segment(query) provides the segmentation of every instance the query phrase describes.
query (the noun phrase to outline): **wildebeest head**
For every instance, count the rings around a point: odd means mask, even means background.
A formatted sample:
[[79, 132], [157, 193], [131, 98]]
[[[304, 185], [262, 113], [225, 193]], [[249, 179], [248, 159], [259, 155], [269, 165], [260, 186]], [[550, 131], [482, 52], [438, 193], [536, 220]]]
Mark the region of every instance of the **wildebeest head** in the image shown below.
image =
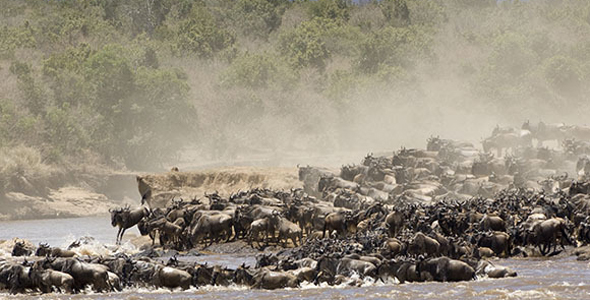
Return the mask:
[[316, 284], [322, 281], [328, 282], [330, 285], [334, 280], [337, 273], [337, 269], [340, 259], [334, 256], [330, 256], [324, 255], [318, 259], [316, 267], [316, 276], [315, 280], [314, 280]]
[[12, 251], [12, 256], [28, 256], [32, 254], [32, 251], [26, 247], [25, 243], [22, 241], [16, 241]]
[[260, 268], [268, 266], [275, 265], [279, 262], [279, 260], [277, 256], [271, 253], [270, 254], [266, 254], [262, 253], [263, 254], [256, 255], [256, 268]]
[[213, 275], [214, 268], [211, 266], [207, 266], [207, 264], [203, 265], [197, 265], [194, 271], [193, 277], [193, 281], [196, 286], [209, 285], [213, 284], [213, 279], [214, 273]]
[[111, 223], [112, 227], [116, 227], [119, 223], [120, 225], [120, 216], [122, 212], [122, 208], [119, 208], [115, 209], [109, 209], [109, 211], [111, 215]]
[[235, 283], [240, 284], [252, 285], [253, 281], [253, 275], [249, 269], [249, 266], [246, 266], [245, 263], [239, 267], [235, 270], [234, 275]]
[[49, 245], [45, 243], [40, 243], [38, 248], [35, 253], [36, 256], [49, 256], [51, 253], [51, 249]]

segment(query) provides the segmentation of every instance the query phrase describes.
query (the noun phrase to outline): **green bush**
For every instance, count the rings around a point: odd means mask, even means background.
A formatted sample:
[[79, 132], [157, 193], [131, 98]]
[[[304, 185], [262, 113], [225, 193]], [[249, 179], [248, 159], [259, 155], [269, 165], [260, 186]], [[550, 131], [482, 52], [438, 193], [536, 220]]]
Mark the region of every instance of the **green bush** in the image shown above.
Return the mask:
[[311, 1], [307, 3], [308, 7], [308, 11], [312, 18], [322, 18], [335, 20], [342, 21], [347, 21], [350, 16], [349, 10], [351, 9], [352, 2], [349, 0], [318, 0], [316, 1]]
[[384, 0], [379, 2], [379, 6], [387, 22], [391, 25], [397, 27], [402, 27], [407, 26], [411, 24], [410, 11], [406, 2], [406, 0]]
[[360, 44], [359, 56], [356, 61], [356, 65], [359, 70], [364, 73], [371, 74], [376, 73], [384, 65], [395, 67], [401, 67], [405, 69], [413, 67], [417, 60], [430, 58], [431, 52], [431, 37], [423, 27], [419, 26], [410, 26], [408, 27], [386, 27], [370, 35], [365, 41]]
[[294, 68], [312, 66], [322, 70], [325, 68], [326, 60], [331, 56], [323, 38], [324, 36], [323, 23], [319, 18], [314, 20], [305, 22], [301, 24], [293, 30], [285, 32], [280, 35], [279, 50], [291, 63]]
[[246, 52], [242, 55], [237, 57], [228, 68], [222, 74], [220, 78], [221, 85], [227, 88], [236, 87], [242, 87], [254, 89], [259, 89], [268, 88], [271, 86], [276, 86], [287, 89], [293, 86], [297, 79], [293, 75], [293, 73], [284, 62], [278, 58], [266, 53], [262, 54], [254, 54]]
[[235, 38], [229, 31], [219, 27], [210, 13], [202, 6], [197, 5], [193, 7], [189, 16], [186, 20], [181, 21], [176, 30], [176, 34], [174, 38], [172, 51], [178, 56], [183, 56], [195, 54], [200, 57], [206, 58], [210, 58], [216, 53], [232, 46], [234, 42]]
[[251, 36], [266, 39], [270, 33], [276, 30], [281, 24], [281, 18], [286, 6], [280, 1], [258, 0], [239, 0], [234, 2], [231, 12], [232, 24], [241, 35]]
[[27, 21], [24, 26], [12, 27], [14, 26], [7, 26], [5, 25], [0, 28], [0, 59], [5, 59], [12, 58], [16, 49], [23, 48], [35, 48], [37, 43], [35, 37], [35, 32]]
[[0, 144], [5, 146], [10, 145], [17, 141], [23, 143], [34, 144], [40, 140], [39, 133], [42, 131], [38, 127], [39, 121], [38, 119], [29, 115], [25, 112], [19, 109], [19, 108], [14, 101], [8, 100], [0, 99]]
[[10, 67], [11, 73], [17, 76], [19, 89], [23, 94], [26, 108], [33, 114], [36, 115], [43, 113], [45, 109], [46, 101], [41, 88], [36, 82], [33, 76], [34, 76], [31, 65], [27, 63], [23, 63], [18, 61], [13, 61]]
[[58, 160], [62, 155], [73, 155], [78, 153], [83, 149], [89, 146], [89, 142], [90, 138], [84, 128], [81, 127], [81, 124], [76, 117], [77, 115], [70, 107], [67, 103], [60, 107], [54, 106], [48, 108], [45, 117], [45, 140], [50, 143], [54, 151], [54, 160]]
[[83, 73], [86, 81], [91, 83], [93, 92], [90, 98], [90, 105], [105, 117], [110, 118], [116, 118], [115, 114], [120, 113], [120, 105], [122, 100], [130, 96], [134, 91], [134, 75], [128, 60], [124, 55], [126, 50], [121, 45], [113, 44], [104, 47], [92, 55], [85, 61]]

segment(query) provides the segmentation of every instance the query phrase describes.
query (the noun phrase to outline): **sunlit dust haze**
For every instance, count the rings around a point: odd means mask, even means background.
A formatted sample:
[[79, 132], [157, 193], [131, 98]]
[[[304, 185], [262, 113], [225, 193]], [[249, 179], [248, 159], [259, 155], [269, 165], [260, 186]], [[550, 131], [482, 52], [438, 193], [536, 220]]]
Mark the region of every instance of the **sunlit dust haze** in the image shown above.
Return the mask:
[[357, 162], [360, 153], [397, 151], [402, 146], [424, 148], [427, 137], [436, 136], [479, 143], [496, 125], [519, 127], [524, 121], [586, 125], [589, 111], [590, 39], [590, 1], [405, 0], [359, 1], [333, 0], [305, 1], [270, 0], [134, 1], [46, 1], [38, 2], [2, 0], [0, 47], [0, 140], [6, 160], [14, 159], [6, 149], [18, 146], [47, 166], [94, 164], [137, 170], [163, 170], [175, 165], [187, 169], [227, 165], [293, 166], [298, 163], [333, 165]]

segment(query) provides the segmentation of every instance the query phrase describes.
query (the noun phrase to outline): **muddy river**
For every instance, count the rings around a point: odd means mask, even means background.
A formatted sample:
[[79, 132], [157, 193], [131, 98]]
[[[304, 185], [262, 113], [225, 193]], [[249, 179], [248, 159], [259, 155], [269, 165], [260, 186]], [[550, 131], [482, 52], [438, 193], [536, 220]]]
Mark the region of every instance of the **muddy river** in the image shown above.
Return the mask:
[[[121, 293], [103, 294], [62, 295], [58, 294], [38, 295], [16, 295], [0, 294], [0, 299], [187, 299], [254, 299], [258, 300], [271, 299], [462, 299], [590, 299], [590, 264], [577, 261], [573, 257], [546, 259], [503, 259], [494, 262], [510, 267], [518, 272], [518, 277], [503, 279], [479, 279], [475, 281], [456, 283], [407, 283], [402, 285], [395, 283], [367, 282], [361, 287], [320, 287], [312, 285], [304, 285], [299, 289], [293, 289], [269, 291], [261, 290], [251, 290], [241, 287], [205, 287], [183, 291], [136, 289], [129, 289]], [[89, 218], [0, 222], [0, 239], [9, 239], [16, 237], [30, 240], [34, 243], [45, 242], [55, 246], [66, 246], [75, 239], [82, 236], [91, 236], [101, 243], [112, 244], [117, 231], [111, 227], [107, 216]], [[197, 257], [199, 261], [226, 265], [234, 267], [244, 262], [250, 264], [254, 262], [254, 257], [234, 255], [205, 255]], [[129, 234], [137, 234], [137, 229], [131, 229]]]

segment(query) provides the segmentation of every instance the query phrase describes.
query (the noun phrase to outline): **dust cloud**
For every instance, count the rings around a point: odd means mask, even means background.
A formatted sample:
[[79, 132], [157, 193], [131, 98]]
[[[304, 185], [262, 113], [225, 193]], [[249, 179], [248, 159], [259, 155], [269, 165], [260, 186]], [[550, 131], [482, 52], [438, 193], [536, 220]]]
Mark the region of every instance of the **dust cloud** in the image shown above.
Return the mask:
[[[476, 146], [498, 125], [520, 128], [524, 121], [586, 125], [589, 108], [586, 90], [589, 77], [587, 55], [580, 50], [590, 43], [588, 18], [581, 17], [580, 22], [571, 20], [579, 6], [587, 10], [587, 6], [569, 1], [562, 2], [536, 1], [516, 3], [482, 1], [478, 4], [461, 1], [442, 1], [440, 21], [433, 26], [432, 40], [426, 55], [404, 70], [404, 76], [384, 79], [377, 76], [361, 78], [351, 71], [353, 80], [329, 94], [335, 69], [348, 72], [352, 68], [335, 54], [329, 61], [325, 72], [304, 69], [297, 74], [302, 80], [291, 92], [269, 87], [262, 91], [221, 91], [211, 80], [211, 74], [220, 74], [225, 65], [195, 64], [188, 68], [189, 79], [203, 134], [180, 155], [178, 160], [170, 163], [190, 168], [224, 165], [271, 165], [292, 166], [297, 163], [335, 166], [355, 162], [367, 152], [390, 153], [402, 147], [424, 147], [428, 137], [437, 136], [471, 142]], [[418, 2], [408, 1], [410, 16], [416, 26], [426, 18]], [[250, 107], [237, 98], [253, 100], [261, 106]]]

